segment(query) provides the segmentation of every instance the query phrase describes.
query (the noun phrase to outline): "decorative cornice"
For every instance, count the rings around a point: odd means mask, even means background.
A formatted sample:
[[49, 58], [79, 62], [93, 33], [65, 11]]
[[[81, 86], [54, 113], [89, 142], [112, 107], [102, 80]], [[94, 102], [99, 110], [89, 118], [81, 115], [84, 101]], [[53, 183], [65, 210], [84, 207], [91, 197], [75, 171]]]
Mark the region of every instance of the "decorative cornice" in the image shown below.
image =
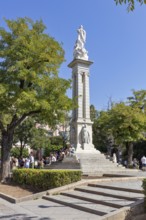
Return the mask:
[[70, 63], [69, 63], [68, 67], [72, 68], [76, 65], [79, 64], [83, 64], [87, 66], [91, 66], [89, 65], [93, 64], [93, 61], [85, 60], [79, 59], [75, 59]]

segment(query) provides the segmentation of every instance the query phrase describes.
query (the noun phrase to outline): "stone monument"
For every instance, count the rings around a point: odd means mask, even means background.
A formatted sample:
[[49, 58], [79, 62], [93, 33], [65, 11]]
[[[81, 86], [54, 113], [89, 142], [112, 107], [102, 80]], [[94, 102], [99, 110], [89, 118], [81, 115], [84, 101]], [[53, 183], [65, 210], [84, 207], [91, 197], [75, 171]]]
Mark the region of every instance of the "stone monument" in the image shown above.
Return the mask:
[[[75, 43], [73, 55], [74, 59], [68, 66], [72, 69], [73, 89], [72, 93], [73, 99], [77, 99], [77, 108], [74, 109], [72, 113], [72, 119], [70, 125], [70, 142], [73, 148], [75, 148], [75, 154], [69, 157], [65, 157], [62, 162], [53, 163], [48, 167], [51, 169], [81, 169], [83, 174], [83, 175], [94, 176], [102, 176], [103, 174], [125, 173], [125, 167], [117, 167], [117, 163], [113, 163], [113, 161], [106, 159], [105, 155], [100, 153], [99, 151], [95, 149], [92, 140], [92, 122], [90, 119], [90, 111], [89, 88], [89, 66], [94, 63], [88, 60], [88, 53], [84, 46], [86, 41], [86, 32], [81, 25], [77, 31], [78, 35], [77, 39]], [[67, 134], [66, 138], [68, 138], [68, 132]]]
[[82, 24], [77, 31], [78, 34], [77, 39], [75, 43], [73, 54], [74, 59], [73, 60], [68, 66], [73, 69], [72, 70], [72, 77], [73, 85], [72, 90], [73, 88], [72, 95], [73, 99], [76, 99], [78, 107], [77, 108], [73, 110], [72, 115], [71, 127], [70, 138], [71, 145], [75, 146], [76, 152], [76, 153], [85, 152], [91, 152], [96, 151], [92, 142], [92, 124], [93, 124], [90, 119], [90, 106], [89, 85], [89, 68], [92, 63], [93, 65], [93, 62], [88, 60], [88, 53], [86, 49], [85, 50], [86, 35], [86, 31], [84, 30]]

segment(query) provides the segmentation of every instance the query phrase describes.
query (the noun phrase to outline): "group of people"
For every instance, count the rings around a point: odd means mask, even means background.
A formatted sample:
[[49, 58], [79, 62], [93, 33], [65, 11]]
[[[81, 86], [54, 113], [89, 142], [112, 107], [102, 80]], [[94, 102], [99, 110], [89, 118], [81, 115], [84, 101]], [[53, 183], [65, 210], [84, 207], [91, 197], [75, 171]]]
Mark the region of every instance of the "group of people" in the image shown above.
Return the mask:
[[[112, 161], [115, 163], [123, 164], [126, 167], [128, 167], [128, 162], [127, 160], [122, 158], [122, 154], [121, 150], [115, 147], [111, 149], [110, 148], [110, 152], [109, 150], [108, 153], [110, 156], [111, 158], [112, 156]], [[144, 156], [139, 160], [136, 158], [135, 157], [132, 161], [131, 167], [138, 169], [146, 170], [146, 157]]]
[[10, 165], [11, 169], [14, 169], [18, 167], [21, 168], [34, 168], [35, 162], [33, 152], [30, 152], [30, 153], [29, 157], [25, 158], [21, 157], [17, 159], [18, 158], [12, 157], [10, 160]]
[[[144, 171], [146, 171], [146, 157], [144, 156], [142, 156], [141, 159], [137, 160], [139, 159], [135, 158], [132, 160], [132, 164], [131, 165], [133, 168], [140, 169]], [[126, 167], [128, 166], [128, 164], [127, 160], [125, 160], [123, 165]]]
[[[143, 155], [139, 161], [137, 158], [134, 158], [132, 161], [132, 162], [131, 166], [136, 169], [140, 169], [144, 171], [146, 170], [146, 157], [144, 156]], [[129, 161], [125, 160], [124, 159], [123, 164], [125, 167], [128, 167], [128, 162]]]
[[10, 163], [11, 169], [20, 168], [44, 168], [44, 167], [49, 165], [57, 161], [61, 161], [67, 156], [73, 156], [75, 152], [75, 148], [71, 146], [64, 148], [62, 150], [50, 153], [50, 155], [46, 157], [41, 157], [41, 158], [36, 160], [33, 152], [30, 152], [30, 153], [29, 157], [25, 158], [21, 157], [17, 159], [17, 158], [12, 157], [10, 161]]

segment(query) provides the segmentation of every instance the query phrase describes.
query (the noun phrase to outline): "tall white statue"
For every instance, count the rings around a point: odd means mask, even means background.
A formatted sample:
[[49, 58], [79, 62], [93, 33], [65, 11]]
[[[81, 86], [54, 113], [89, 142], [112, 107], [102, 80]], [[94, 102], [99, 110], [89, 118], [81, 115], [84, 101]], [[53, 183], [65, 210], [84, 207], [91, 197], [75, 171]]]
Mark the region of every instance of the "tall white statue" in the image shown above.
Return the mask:
[[84, 45], [86, 41], [86, 31], [84, 30], [82, 24], [77, 31], [78, 35], [77, 39], [75, 43], [73, 55], [76, 60], [76, 58], [81, 59], [88, 60], [88, 56], [87, 53], [88, 53], [84, 46]]

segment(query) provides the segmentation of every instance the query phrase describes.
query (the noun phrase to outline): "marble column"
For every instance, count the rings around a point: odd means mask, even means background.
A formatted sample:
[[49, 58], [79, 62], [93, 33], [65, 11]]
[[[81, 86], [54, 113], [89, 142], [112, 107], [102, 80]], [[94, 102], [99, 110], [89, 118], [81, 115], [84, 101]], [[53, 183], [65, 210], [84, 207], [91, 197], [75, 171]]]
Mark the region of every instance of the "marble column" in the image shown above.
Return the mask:
[[71, 68], [72, 68], [72, 76], [73, 86], [72, 97], [76, 100], [77, 106], [73, 111], [72, 114], [71, 128], [70, 137], [71, 144], [75, 147], [76, 151], [77, 152], [96, 151], [92, 142], [92, 124], [93, 124], [90, 119], [90, 96], [89, 91], [90, 85], [89, 87], [90, 65], [94, 63], [93, 62], [88, 60], [88, 53], [84, 46], [86, 41], [86, 31], [84, 30], [82, 24], [77, 31], [78, 34], [77, 39], [74, 46], [73, 57], [74, 57], [72, 62], [67, 66]]
[[93, 62], [88, 60], [78, 59], [74, 59], [68, 66], [73, 69], [72, 70], [73, 89], [72, 93], [73, 97], [73, 99], [76, 99], [78, 107], [74, 109], [72, 114], [71, 131], [71, 144], [75, 146], [77, 153], [78, 151], [93, 150], [94, 146], [92, 142], [92, 124], [93, 124], [90, 119], [90, 103], [89, 96], [90, 98], [89, 89], [89, 68], [92, 63], [93, 65]]

